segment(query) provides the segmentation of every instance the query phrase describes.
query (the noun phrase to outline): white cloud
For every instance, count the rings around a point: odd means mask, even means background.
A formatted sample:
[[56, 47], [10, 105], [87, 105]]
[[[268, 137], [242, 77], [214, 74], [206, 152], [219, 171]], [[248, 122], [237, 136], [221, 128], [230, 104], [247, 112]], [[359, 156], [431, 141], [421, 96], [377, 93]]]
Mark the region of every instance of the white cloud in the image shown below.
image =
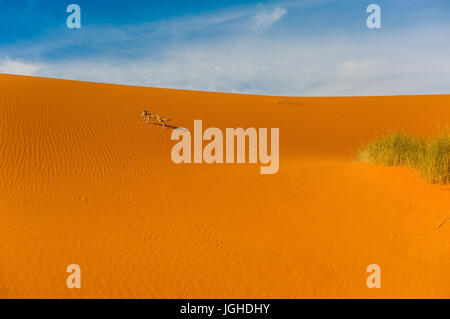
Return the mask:
[[40, 66], [36, 64], [16, 60], [12, 60], [8, 57], [3, 57], [5, 58], [0, 58], [0, 73], [12, 74], [23, 75], [36, 75], [40, 68]]
[[[373, 95], [450, 93], [450, 62], [448, 55], [450, 44], [447, 40], [450, 29], [448, 24], [426, 29], [381, 30], [377, 33], [370, 31], [344, 35], [340, 37], [335, 34], [317, 34], [315, 38], [302, 34], [286, 36], [277, 31], [276, 37], [265, 31], [276, 23], [283, 24], [289, 6], [278, 7], [257, 7], [191, 17], [158, 23], [157, 27], [147, 24], [118, 29], [83, 29], [72, 37], [60, 38], [50, 37], [37, 43], [31, 43], [22, 47], [15, 47], [13, 51], [37, 58], [25, 61], [18, 59], [0, 59], [0, 72], [100, 82], [197, 90], [259, 94], [305, 96]], [[71, 56], [60, 61], [42, 62], [38, 57], [54, 50], [78, 48], [90, 44], [96, 54], [83, 57]], [[208, 31], [214, 28], [213, 36], [183, 36], [193, 30]], [[159, 47], [154, 46], [161, 37], [170, 39]]]
[[377, 66], [378, 64], [376, 60], [368, 61], [366, 60], [358, 61], [347, 60], [342, 62], [338, 63], [338, 68], [342, 73], [342, 75], [354, 76], [362, 73], [373, 72]]
[[277, 8], [276, 8], [271, 11], [264, 11], [256, 14], [253, 19], [253, 24], [252, 29], [253, 33], [258, 33], [262, 32], [266, 30], [275, 23], [281, 19], [286, 15], [287, 11], [285, 8], [279, 7]]
[[206, 42], [195, 46], [186, 44], [173, 47], [157, 58], [150, 56], [134, 60], [113, 58], [101, 61], [79, 60], [44, 65], [36, 73], [43, 76], [103, 82], [198, 90], [260, 94], [303, 96], [380, 95], [401, 94], [423, 94], [450, 93], [450, 61], [447, 54], [450, 50], [450, 44], [444, 41], [447, 31], [442, 29], [421, 33], [414, 32], [394, 34], [381, 38], [344, 38], [328, 37], [313, 39], [298, 38], [294, 39], [246, 39], [232, 38], [219, 44]]

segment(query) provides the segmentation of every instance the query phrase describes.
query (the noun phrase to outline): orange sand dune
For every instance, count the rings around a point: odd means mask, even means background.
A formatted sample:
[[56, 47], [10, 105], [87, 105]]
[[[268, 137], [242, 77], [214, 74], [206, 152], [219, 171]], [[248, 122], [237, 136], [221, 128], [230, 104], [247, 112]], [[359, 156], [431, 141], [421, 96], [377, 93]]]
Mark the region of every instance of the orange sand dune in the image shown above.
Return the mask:
[[[297, 98], [238, 95], [98, 84], [5, 75], [0, 76], [0, 298], [81, 298], [213, 298], [450, 297], [450, 221], [437, 227], [450, 216], [450, 187], [426, 184], [414, 169], [376, 167], [356, 161], [360, 144], [393, 129], [428, 137], [450, 123], [450, 96], [424, 96], [325, 98]], [[192, 129], [194, 119], [202, 119], [204, 127], [280, 128], [280, 170], [274, 175], [259, 175], [259, 164], [174, 164], [169, 154], [175, 142], [170, 140], [171, 129], [146, 124], [138, 117], [144, 107], [173, 119], [172, 124]], [[381, 266], [381, 289], [369, 289], [366, 285], [366, 266], [373, 263]], [[68, 289], [66, 266], [73, 263], [81, 265], [82, 289]]]

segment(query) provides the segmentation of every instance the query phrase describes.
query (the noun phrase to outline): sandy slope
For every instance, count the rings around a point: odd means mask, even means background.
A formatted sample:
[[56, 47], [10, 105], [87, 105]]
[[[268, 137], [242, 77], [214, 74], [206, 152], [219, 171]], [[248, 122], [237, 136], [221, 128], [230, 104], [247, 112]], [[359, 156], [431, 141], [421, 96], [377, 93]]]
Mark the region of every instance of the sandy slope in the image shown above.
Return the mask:
[[[389, 297], [450, 297], [450, 221], [437, 228], [450, 214], [450, 187], [426, 185], [416, 171], [405, 168], [372, 167], [354, 160], [360, 143], [393, 129], [428, 137], [450, 123], [450, 96], [373, 97], [361, 98], [296, 98], [235, 95], [107, 85], [4, 75], [0, 76], [0, 297], [101, 297], [199, 298], [222, 297], [232, 298]], [[175, 124], [192, 129], [194, 119], [202, 119], [204, 127], [280, 127], [280, 171], [274, 175], [259, 175], [259, 164], [209, 165], [176, 165], [170, 159], [170, 130], [143, 123], [138, 116], [144, 106], [173, 119]], [[366, 288], [366, 266], [372, 263], [380, 264], [382, 271], [382, 289]], [[66, 265], [78, 263], [82, 270], [82, 289], [66, 288]]]

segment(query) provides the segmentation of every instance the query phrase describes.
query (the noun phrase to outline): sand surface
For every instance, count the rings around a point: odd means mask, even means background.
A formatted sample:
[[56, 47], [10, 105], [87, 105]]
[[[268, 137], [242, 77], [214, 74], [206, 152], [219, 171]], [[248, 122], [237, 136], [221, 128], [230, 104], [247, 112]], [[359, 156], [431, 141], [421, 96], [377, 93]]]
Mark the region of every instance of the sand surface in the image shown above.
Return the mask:
[[[361, 143], [394, 129], [429, 138], [450, 123], [450, 96], [367, 97], [343, 98], [298, 98], [253, 96], [109, 85], [6, 75], [0, 75], [0, 298], [275, 298], [450, 297], [450, 219], [450, 186], [427, 185], [413, 169], [377, 167], [357, 162], [357, 151]], [[170, 140], [171, 129], [146, 124], [138, 117], [144, 107], [173, 119], [171, 123], [193, 130], [193, 119], [203, 119], [203, 127], [253, 127], [280, 128], [280, 169], [276, 175], [259, 175], [259, 164], [174, 164], [169, 156], [174, 142]], [[67, 289], [66, 266], [74, 263], [81, 266], [82, 289]], [[381, 289], [368, 289], [366, 267], [373, 263], [381, 266]]]

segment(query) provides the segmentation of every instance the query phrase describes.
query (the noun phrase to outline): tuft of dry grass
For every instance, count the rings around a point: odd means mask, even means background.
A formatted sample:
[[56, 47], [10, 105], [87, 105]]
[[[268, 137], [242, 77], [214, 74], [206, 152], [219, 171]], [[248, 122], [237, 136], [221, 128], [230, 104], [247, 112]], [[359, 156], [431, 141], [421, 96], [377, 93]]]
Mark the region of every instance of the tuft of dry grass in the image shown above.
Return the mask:
[[371, 142], [361, 147], [359, 151], [359, 160], [365, 162], [388, 166], [407, 166], [413, 168], [419, 169], [423, 177], [430, 183], [437, 183], [446, 184], [450, 183], [450, 134], [446, 131], [427, 142], [422, 139], [409, 136], [408, 135], [396, 132], [384, 137], [380, 137]]
[[378, 138], [361, 148], [359, 152], [359, 157], [361, 161], [377, 164], [381, 164], [387, 166], [407, 166], [415, 168], [418, 168], [418, 163], [420, 162], [426, 151], [426, 144], [424, 140], [412, 137], [397, 132], [390, 135]]
[[450, 183], [450, 134], [446, 133], [436, 137], [427, 145], [427, 150], [423, 159], [420, 164], [420, 168], [422, 175], [426, 178], [428, 182], [433, 183], [447, 184]]

